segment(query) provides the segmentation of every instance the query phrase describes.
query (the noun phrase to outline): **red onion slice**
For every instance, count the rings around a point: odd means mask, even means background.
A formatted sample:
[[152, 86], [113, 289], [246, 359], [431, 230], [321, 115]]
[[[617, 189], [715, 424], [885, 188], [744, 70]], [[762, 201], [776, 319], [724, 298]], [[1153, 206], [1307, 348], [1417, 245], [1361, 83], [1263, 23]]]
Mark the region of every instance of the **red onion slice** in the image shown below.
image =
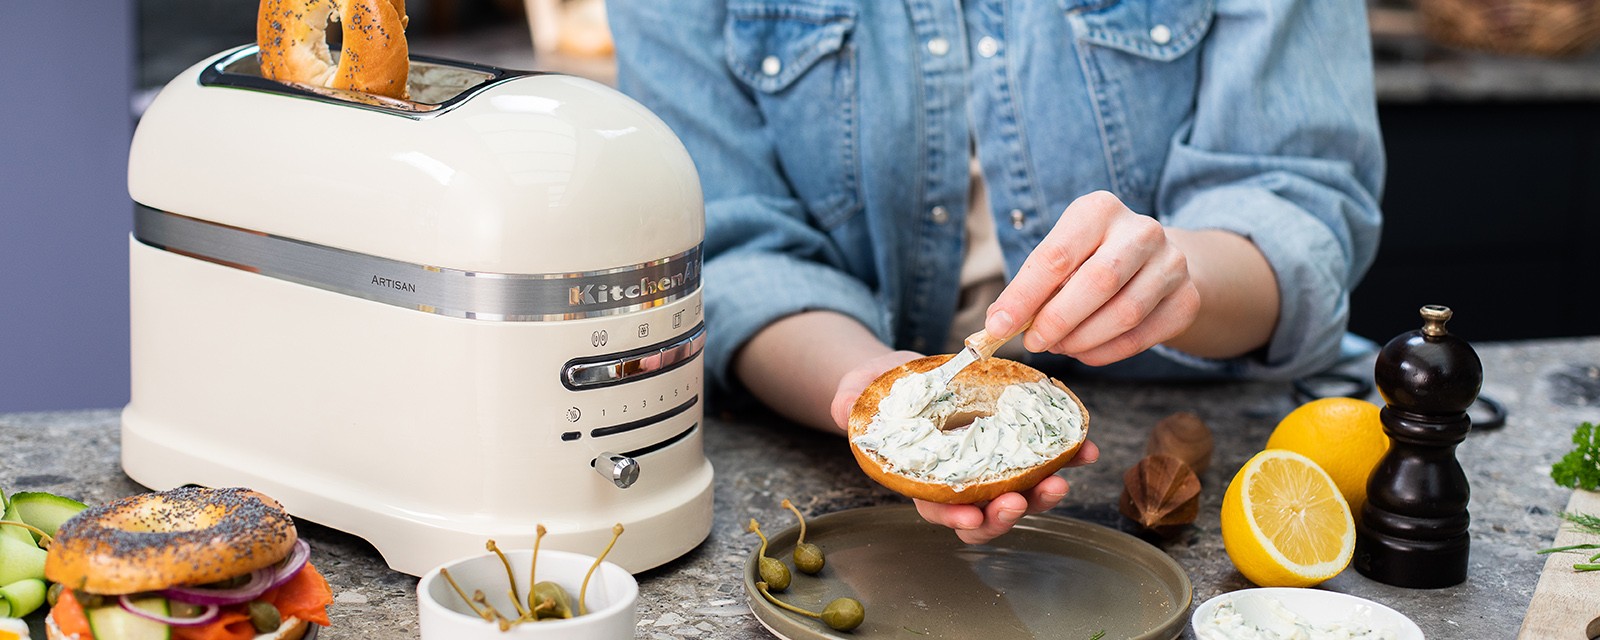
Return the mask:
[[225, 605], [243, 603], [254, 599], [270, 588], [274, 574], [272, 569], [265, 568], [252, 572], [244, 584], [230, 588], [180, 587], [173, 587], [157, 592], [162, 596], [188, 603], [202, 605]]
[[196, 616], [179, 618], [155, 613], [136, 607], [129, 596], [123, 595], [118, 598], [121, 608], [139, 617], [171, 626], [187, 627], [205, 625], [218, 617], [219, 607], [215, 605], [206, 605], [202, 612]]
[[285, 583], [302, 569], [308, 561], [310, 554], [309, 545], [302, 539], [297, 539], [289, 555], [277, 565], [275, 572], [269, 584], [268, 589], [275, 588]]

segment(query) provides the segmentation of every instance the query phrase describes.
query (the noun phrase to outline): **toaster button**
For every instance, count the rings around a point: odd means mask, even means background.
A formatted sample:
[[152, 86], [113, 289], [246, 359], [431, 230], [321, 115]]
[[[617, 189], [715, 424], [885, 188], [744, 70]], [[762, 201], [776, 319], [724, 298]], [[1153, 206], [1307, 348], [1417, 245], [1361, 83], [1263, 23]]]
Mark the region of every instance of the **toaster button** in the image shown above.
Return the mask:
[[635, 459], [619, 454], [606, 452], [597, 457], [593, 464], [598, 473], [620, 488], [626, 489], [631, 486], [637, 481], [640, 471], [640, 465]]

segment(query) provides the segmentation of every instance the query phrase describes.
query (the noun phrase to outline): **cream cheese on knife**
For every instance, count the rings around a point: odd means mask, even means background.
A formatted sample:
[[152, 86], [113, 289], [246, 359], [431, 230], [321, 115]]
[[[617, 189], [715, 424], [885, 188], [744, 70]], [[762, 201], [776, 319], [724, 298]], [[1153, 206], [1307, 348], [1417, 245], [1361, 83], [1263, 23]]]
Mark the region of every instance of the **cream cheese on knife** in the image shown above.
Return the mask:
[[1081, 439], [1083, 417], [1071, 396], [1047, 380], [1007, 385], [997, 401], [994, 415], [977, 418], [970, 426], [944, 431], [937, 426], [962, 410], [951, 392], [937, 389], [933, 377], [923, 373], [910, 373], [896, 381], [879, 404], [877, 414], [856, 442], [860, 447], [872, 451], [903, 474], [947, 484], [959, 492], [969, 484], [1030, 467], [1060, 455], [1071, 444]]

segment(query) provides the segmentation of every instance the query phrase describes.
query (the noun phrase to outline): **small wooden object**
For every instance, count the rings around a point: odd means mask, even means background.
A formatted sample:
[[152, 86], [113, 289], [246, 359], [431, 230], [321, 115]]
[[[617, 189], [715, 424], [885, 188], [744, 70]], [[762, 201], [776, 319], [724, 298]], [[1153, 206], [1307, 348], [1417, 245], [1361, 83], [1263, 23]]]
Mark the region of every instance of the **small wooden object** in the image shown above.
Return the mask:
[[1202, 475], [1209, 468], [1214, 448], [1214, 441], [1211, 431], [1198, 415], [1190, 412], [1178, 412], [1159, 421], [1151, 431], [1147, 440], [1146, 454], [1166, 454], [1184, 461], [1196, 475]]
[[1119, 509], [1121, 513], [1146, 528], [1165, 533], [1174, 528], [1194, 522], [1198, 514], [1198, 499], [1201, 487], [1196, 475], [1185, 462], [1173, 456], [1162, 454], [1153, 454], [1142, 459], [1124, 474], [1125, 487], [1120, 500]]
[[1455, 447], [1465, 439], [1472, 424], [1467, 412], [1480, 391], [1483, 376], [1480, 358], [1467, 342], [1446, 332], [1445, 325], [1452, 315], [1447, 306], [1422, 306], [1423, 327], [1394, 337], [1377, 355], [1374, 380], [1386, 403], [1379, 417], [1392, 445], [1368, 478], [1368, 498], [1357, 521], [1357, 537], [1353, 565], [1362, 575], [1389, 585], [1411, 588], [1444, 588], [1466, 580], [1470, 546], [1468, 505], [1470, 490], [1468, 479], [1455, 455]]

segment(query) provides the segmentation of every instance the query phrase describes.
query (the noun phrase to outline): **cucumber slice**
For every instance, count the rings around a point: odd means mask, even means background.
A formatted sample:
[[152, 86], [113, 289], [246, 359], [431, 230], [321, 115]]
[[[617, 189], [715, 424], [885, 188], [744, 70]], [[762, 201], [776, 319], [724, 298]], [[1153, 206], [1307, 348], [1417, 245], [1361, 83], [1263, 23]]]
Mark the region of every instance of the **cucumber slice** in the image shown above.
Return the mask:
[[[112, 605], [89, 609], [86, 613], [93, 637], [99, 640], [169, 640], [171, 636], [171, 626], [143, 618], [123, 609], [117, 603]], [[171, 614], [167, 599], [158, 597], [132, 599], [133, 606], [146, 611], [164, 616]]]
[[10, 537], [0, 536], [0, 586], [26, 579], [39, 579], [44, 577], [44, 566], [47, 552], [31, 541], [23, 542]]
[[53, 537], [64, 522], [87, 508], [85, 504], [72, 499], [43, 492], [19, 492], [11, 496], [11, 506], [25, 523], [41, 529]]
[[37, 579], [27, 579], [0, 586], [0, 617], [8, 617], [19, 618], [24, 617], [36, 610], [46, 601], [46, 586], [43, 580]]
[[[31, 532], [22, 527], [6, 525], [0, 525], [0, 538], [8, 538], [20, 541], [34, 542], [35, 540]], [[20, 514], [14, 506], [8, 504], [0, 516], [0, 520], [19, 522], [23, 521]]]

